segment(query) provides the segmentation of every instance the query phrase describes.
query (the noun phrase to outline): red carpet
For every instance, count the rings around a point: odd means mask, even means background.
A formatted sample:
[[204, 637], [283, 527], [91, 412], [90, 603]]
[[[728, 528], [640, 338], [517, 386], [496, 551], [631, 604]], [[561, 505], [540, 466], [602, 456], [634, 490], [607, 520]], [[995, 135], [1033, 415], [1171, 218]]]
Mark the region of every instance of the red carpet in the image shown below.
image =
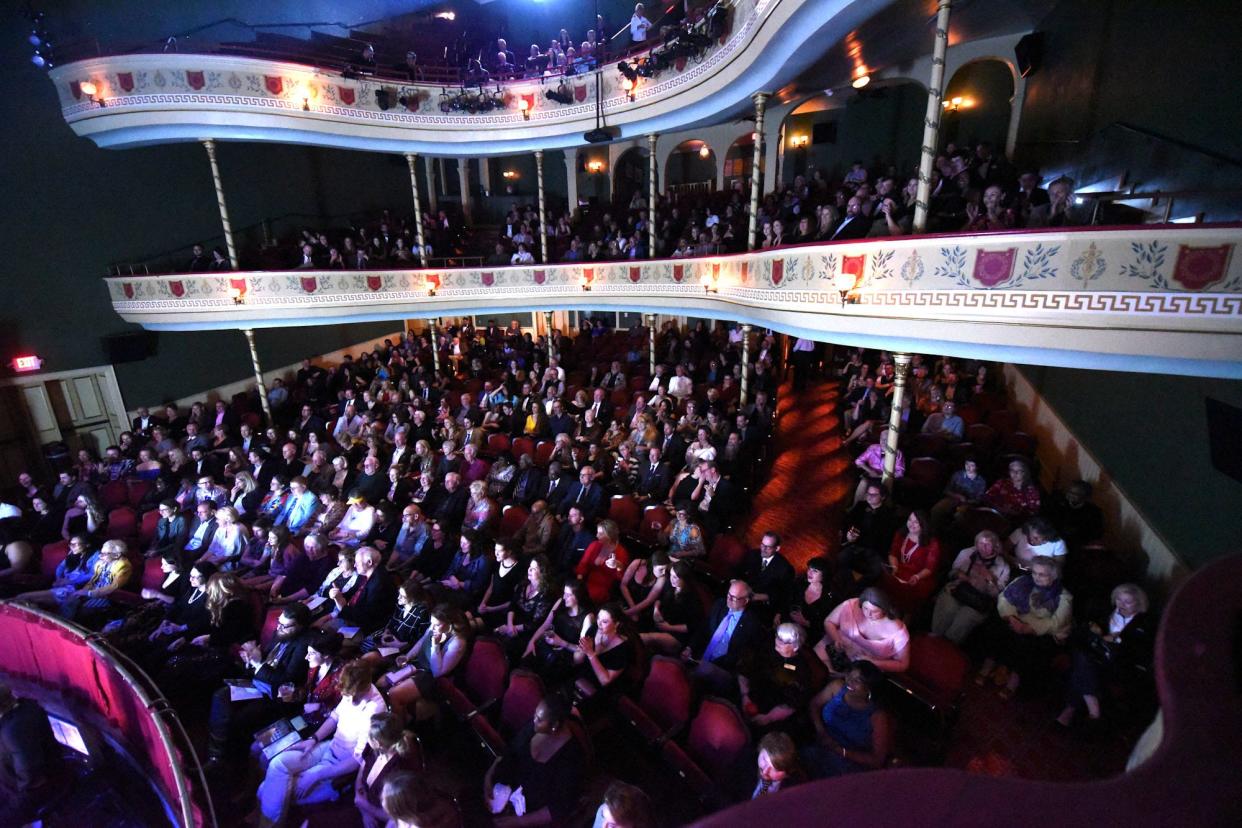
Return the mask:
[[855, 485], [849, 470], [850, 459], [842, 447], [841, 428], [836, 406], [839, 389], [833, 380], [811, 383], [805, 391], [795, 392], [789, 382], [780, 388], [779, 417], [773, 447], [774, 459], [765, 480], [755, 494], [749, 526], [744, 536], [751, 548], [757, 547], [763, 531], [776, 531], [782, 539], [782, 551], [798, 571], [804, 571], [807, 560], [820, 555], [835, 555], [839, 542], [839, 523]]

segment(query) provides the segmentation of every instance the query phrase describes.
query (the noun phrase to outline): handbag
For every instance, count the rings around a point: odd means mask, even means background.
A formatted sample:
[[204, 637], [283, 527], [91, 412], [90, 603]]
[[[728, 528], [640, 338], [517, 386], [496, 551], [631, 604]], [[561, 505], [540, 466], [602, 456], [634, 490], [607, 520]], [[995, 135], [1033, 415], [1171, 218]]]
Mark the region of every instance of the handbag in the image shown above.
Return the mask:
[[1087, 640], [1088, 650], [1091, 658], [1100, 664], [1107, 664], [1111, 663], [1115, 656], [1116, 652], [1112, 643], [1108, 642], [1101, 636], [1094, 633], [1089, 633]]
[[963, 580], [951, 587], [951, 596], [961, 604], [982, 613], [987, 614], [996, 608], [996, 598], [993, 597], [973, 586], [969, 581]]

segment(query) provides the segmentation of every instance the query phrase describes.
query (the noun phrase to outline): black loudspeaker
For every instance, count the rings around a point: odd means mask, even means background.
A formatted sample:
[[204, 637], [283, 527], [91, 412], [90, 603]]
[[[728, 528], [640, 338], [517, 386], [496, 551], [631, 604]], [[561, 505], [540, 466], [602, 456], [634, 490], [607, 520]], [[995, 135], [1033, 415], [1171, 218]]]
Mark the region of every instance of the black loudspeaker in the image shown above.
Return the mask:
[[140, 361], [156, 354], [158, 342], [158, 333], [151, 331], [140, 331], [106, 335], [100, 338], [101, 346], [107, 359], [110, 364], [116, 364]]
[[1044, 41], [1044, 34], [1040, 32], [1033, 32], [1021, 38], [1015, 47], [1015, 58], [1017, 67], [1021, 77], [1025, 78], [1039, 70], [1042, 64]]

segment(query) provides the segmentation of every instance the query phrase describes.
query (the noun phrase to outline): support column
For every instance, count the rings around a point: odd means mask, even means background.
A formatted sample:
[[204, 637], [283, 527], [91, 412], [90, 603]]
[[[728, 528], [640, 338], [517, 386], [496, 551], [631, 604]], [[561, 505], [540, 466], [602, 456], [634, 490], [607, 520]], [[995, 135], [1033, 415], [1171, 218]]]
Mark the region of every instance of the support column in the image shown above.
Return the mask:
[[578, 168], [577, 161], [578, 151], [574, 148], [567, 148], [564, 152], [566, 167], [568, 209], [571, 216], [578, 205]]
[[898, 442], [902, 429], [902, 411], [909, 368], [911, 361], [911, 355], [906, 353], [894, 353], [895, 372], [892, 405], [884, 450], [884, 462], [882, 483], [888, 491], [892, 491], [895, 474]]
[[438, 377], [440, 376], [440, 355], [438, 347], [438, 319], [434, 317], [428, 320], [431, 339], [431, 345], [434, 374]]
[[649, 375], [654, 377], [656, 362], [656, 318], [654, 314], [645, 314], [646, 323], [649, 330]]
[[649, 173], [648, 244], [649, 248], [648, 258], [656, 258], [657, 231], [656, 222], [656, 208], [658, 188], [658, 166], [656, 153], [657, 135], [652, 133], [647, 136], [649, 147]]
[[479, 167], [480, 191], [485, 198], [489, 198], [491, 194], [490, 159], [482, 156], [479, 160]]
[[458, 158], [459, 183], [461, 206], [464, 224], [468, 225], [472, 224], [472, 208], [469, 178], [469, 158]]
[[759, 207], [761, 191], [761, 173], [764, 121], [764, 110], [768, 94], [760, 92], [755, 94], [753, 98], [755, 105], [755, 139], [752, 166], [752, 175], [747, 245], [747, 250], [754, 250], [757, 243], [757, 214]]
[[414, 217], [416, 225], [416, 239], [419, 249], [420, 264], [424, 268], [428, 268], [428, 261], [424, 236], [424, 229], [416, 171], [417, 163], [417, 155], [408, 152], [405, 156], [409, 168], [414, 206]]
[[438, 199], [435, 166], [438, 159], [430, 158], [425, 158], [424, 163], [425, 173], [428, 193], [429, 209], [433, 215], [438, 212]]
[[558, 358], [556, 343], [553, 335], [552, 314], [550, 311], [544, 311], [543, 314], [545, 333], [548, 345], [548, 355], [549, 359]]
[[549, 258], [545, 200], [543, 150], [536, 150], [535, 155], [537, 170], [537, 183], [539, 230], [541, 249], [541, 262], [545, 264], [549, 263]]
[[748, 393], [750, 366], [749, 364], [750, 342], [752, 327], [749, 323], [741, 325], [742, 335], [742, 371], [740, 382], [739, 405], [744, 407], [748, 401]]
[[261, 407], [270, 424], [272, 420], [270, 405], [255, 342], [253, 329], [243, 327], [242, 331], [247, 341], [251, 359], [253, 371], [260, 397]]
[[218, 208], [221, 218], [227, 251], [232, 270], [240, 270], [239, 261], [226, 204], [224, 192], [216, 152], [216, 144], [214, 139], [201, 139], [209, 159], [214, 186], [216, 192]]
[[938, 8], [932, 65], [921, 150], [912, 233], [918, 234], [926, 232], [928, 217], [931, 185], [930, 178], [938, 143], [938, 137], [943, 109], [942, 100], [950, 15], [952, 0], [938, 0]]

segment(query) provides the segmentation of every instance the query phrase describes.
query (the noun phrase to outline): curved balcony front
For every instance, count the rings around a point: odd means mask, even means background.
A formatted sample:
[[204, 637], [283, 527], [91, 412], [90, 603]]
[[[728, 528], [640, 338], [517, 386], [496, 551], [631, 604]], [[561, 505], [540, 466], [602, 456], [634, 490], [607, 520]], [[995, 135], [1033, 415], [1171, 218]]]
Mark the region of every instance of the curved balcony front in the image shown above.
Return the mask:
[[[502, 87], [507, 106], [488, 114], [445, 113], [439, 108], [442, 86], [409, 84], [373, 79], [345, 79], [340, 72], [284, 62], [231, 56], [183, 54], [130, 54], [83, 60], [51, 70], [65, 119], [78, 135], [113, 148], [209, 138], [305, 144], [390, 152], [426, 152], [464, 157], [582, 145], [584, 133], [596, 127], [596, 76], [594, 72], [565, 79], [573, 102], [561, 105], [544, 94], [557, 86], [559, 78], [509, 82]], [[751, 94], [800, 69], [826, 45], [834, 42], [893, 0], [737, 0], [732, 4], [727, 32], [698, 60], [678, 60], [656, 77], [641, 80], [630, 95], [614, 62], [601, 68], [599, 90], [605, 123], [623, 137], [662, 131], [713, 118], [748, 103]], [[375, 93], [387, 89], [390, 109], [380, 109]], [[94, 84], [94, 97], [84, 94], [82, 84]], [[524, 99], [528, 106], [525, 116], [519, 106]]]
[[819, 340], [894, 350], [914, 350], [1017, 363], [1242, 378], [1242, 265], [1233, 254], [1242, 237], [1242, 225], [1156, 229], [1079, 229], [1036, 232], [927, 236], [790, 247], [725, 257], [443, 270], [293, 271], [107, 278], [112, 306], [126, 320], [157, 331], [278, 327], [558, 309], [610, 309], [739, 320]]

